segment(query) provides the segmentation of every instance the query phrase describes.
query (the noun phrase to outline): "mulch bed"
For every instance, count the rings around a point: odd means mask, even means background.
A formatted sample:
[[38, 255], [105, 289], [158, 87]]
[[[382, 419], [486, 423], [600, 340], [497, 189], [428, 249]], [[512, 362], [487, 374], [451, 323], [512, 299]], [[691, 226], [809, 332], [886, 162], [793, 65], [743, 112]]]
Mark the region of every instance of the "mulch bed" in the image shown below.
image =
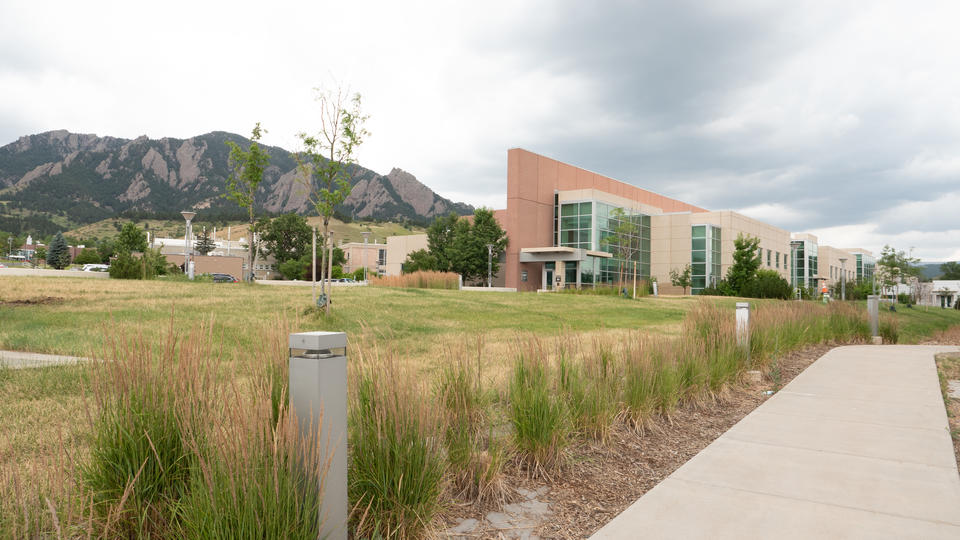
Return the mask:
[[[607, 445], [580, 442], [571, 449], [569, 465], [550, 482], [532, 480], [515, 467], [508, 467], [505, 480], [507, 485], [532, 490], [543, 487], [550, 490], [538, 499], [549, 504], [552, 514], [535, 532], [540, 538], [584, 538], [591, 535], [752, 411], [769, 397], [763, 392], [773, 388], [773, 383], [765, 378], [761, 383], [746, 383], [730, 387], [721, 395], [701, 403], [687, 404], [674, 413], [669, 421], [663, 419], [640, 434], [618, 422]], [[784, 385], [829, 350], [830, 346], [818, 345], [792, 353], [780, 359], [780, 384]], [[455, 526], [460, 520], [470, 518], [481, 520], [485, 514], [496, 508], [454, 504], [443, 517], [444, 529]], [[490, 529], [471, 533], [470, 538], [500, 538], [501, 531]]]

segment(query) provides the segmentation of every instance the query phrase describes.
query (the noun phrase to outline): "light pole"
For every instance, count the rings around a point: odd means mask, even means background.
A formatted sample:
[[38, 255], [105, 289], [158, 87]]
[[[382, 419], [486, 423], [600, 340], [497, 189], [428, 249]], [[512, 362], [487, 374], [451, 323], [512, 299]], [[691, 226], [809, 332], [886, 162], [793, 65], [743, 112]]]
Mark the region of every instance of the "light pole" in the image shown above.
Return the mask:
[[845, 301], [845, 264], [847, 258], [840, 257], [839, 260], [841, 263], [841, 299]]
[[492, 288], [492, 252], [494, 245], [492, 244], [487, 244], [488, 252], [488, 288]]
[[182, 211], [181, 214], [184, 218], [186, 222], [185, 243], [185, 269], [189, 279], [194, 279], [194, 271], [191, 263], [192, 241], [192, 220], [196, 215], [196, 213], [191, 211]]
[[9, 236], [8, 239], [8, 250], [7, 255], [9, 258], [12, 254], [12, 250], [13, 236]]
[[363, 280], [365, 284], [367, 280], [367, 250], [368, 240], [371, 233], [370, 231], [361, 231], [364, 241], [364, 246], [363, 250], [362, 261], [364, 273], [363, 276], [365, 276]]

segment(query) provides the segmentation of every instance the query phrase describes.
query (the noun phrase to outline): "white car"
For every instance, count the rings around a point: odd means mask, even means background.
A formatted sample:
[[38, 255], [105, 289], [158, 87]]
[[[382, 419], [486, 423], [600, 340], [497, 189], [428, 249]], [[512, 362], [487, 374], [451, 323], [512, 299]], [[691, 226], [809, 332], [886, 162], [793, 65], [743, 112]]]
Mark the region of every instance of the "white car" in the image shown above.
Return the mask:
[[82, 271], [87, 272], [105, 272], [109, 271], [109, 265], [99, 264], [85, 264], [82, 269]]

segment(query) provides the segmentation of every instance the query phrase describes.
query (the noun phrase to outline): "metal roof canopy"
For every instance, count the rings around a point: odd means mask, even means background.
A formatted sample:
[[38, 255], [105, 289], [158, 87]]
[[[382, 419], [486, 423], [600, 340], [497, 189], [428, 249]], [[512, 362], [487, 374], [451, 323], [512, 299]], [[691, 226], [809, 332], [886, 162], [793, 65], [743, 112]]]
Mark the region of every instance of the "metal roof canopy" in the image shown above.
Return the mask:
[[585, 261], [587, 256], [606, 258], [610, 258], [614, 255], [605, 252], [562, 246], [555, 246], [553, 247], [541, 247], [521, 248], [519, 256], [519, 262], [523, 263], [565, 261]]

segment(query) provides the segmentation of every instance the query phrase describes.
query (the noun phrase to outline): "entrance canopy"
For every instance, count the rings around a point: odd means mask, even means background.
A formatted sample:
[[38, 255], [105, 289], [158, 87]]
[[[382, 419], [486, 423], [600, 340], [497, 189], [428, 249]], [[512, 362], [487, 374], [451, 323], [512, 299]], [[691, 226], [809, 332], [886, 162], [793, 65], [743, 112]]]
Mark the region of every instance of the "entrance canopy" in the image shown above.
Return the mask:
[[555, 262], [559, 261], [568, 262], [578, 262], [585, 261], [587, 256], [603, 258], [610, 258], [614, 256], [606, 252], [589, 250], [585, 249], [561, 246], [554, 246], [550, 247], [541, 247], [521, 248], [519, 256], [519, 262], [524, 263], [547, 262]]

